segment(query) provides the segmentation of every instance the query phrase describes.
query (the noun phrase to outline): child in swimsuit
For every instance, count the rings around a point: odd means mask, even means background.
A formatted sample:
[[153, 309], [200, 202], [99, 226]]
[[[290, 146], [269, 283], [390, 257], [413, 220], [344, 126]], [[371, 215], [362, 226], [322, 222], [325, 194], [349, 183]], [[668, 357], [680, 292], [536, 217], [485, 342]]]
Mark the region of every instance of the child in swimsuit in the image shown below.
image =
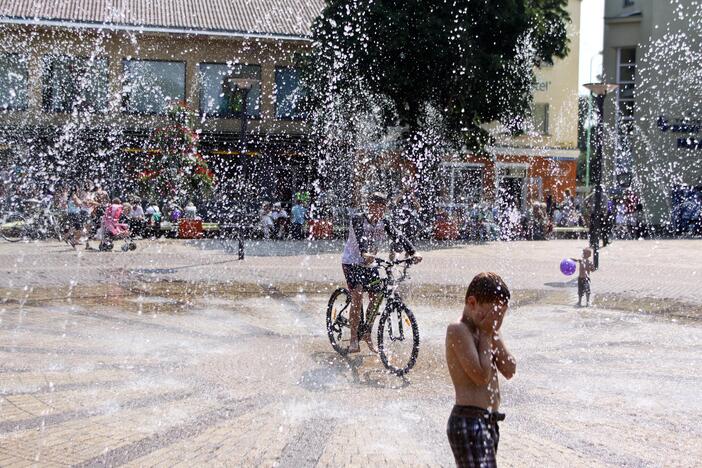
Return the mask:
[[510, 292], [501, 277], [494, 273], [480, 273], [471, 282], [466, 293], [463, 312], [458, 321], [448, 326], [446, 337], [446, 359], [455, 391], [455, 405], [447, 423], [447, 435], [458, 467], [495, 467], [499, 435], [498, 421], [504, 420], [504, 415], [499, 413], [500, 395], [498, 372], [510, 380], [516, 371], [516, 361], [507, 349], [500, 333], [501, 324], [508, 307]]

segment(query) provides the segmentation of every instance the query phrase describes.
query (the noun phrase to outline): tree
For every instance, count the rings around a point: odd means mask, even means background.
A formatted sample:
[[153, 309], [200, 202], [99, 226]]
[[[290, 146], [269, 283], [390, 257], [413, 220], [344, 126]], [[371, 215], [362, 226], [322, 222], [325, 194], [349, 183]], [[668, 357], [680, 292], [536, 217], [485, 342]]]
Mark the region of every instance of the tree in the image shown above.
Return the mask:
[[401, 126], [407, 129], [406, 137], [416, 139], [428, 106], [434, 107], [441, 116], [443, 137], [478, 150], [487, 136], [479, 126], [498, 119], [517, 131], [530, 107], [534, 68], [566, 56], [568, 50], [566, 28], [570, 19], [566, 10], [567, 0], [328, 0], [326, 8], [313, 24], [314, 47], [306, 67], [306, 77], [313, 104], [323, 109], [340, 100], [344, 109], [357, 109], [385, 102], [383, 108], [388, 126]]
[[152, 139], [153, 149], [145, 159], [145, 166], [139, 175], [142, 195], [156, 202], [163, 200], [176, 203], [182, 203], [191, 198], [207, 195], [212, 189], [214, 182], [214, 175], [199, 152], [198, 145], [199, 135], [195, 128], [196, 114], [184, 104], [180, 103], [171, 105], [168, 111], [169, 125], [157, 129], [153, 132]]

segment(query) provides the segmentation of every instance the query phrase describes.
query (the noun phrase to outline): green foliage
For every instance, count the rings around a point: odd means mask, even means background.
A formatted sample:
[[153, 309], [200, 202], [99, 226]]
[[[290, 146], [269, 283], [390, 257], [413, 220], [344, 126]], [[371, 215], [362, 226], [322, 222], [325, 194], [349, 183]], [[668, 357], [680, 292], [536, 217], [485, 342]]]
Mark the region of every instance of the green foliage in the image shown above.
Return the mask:
[[306, 66], [306, 78], [314, 105], [323, 108], [332, 99], [347, 99], [350, 106], [369, 105], [371, 100], [377, 104], [377, 96], [385, 96], [390, 105], [385, 106], [388, 124], [406, 126], [412, 131], [418, 130], [426, 104], [442, 112], [445, 136], [453, 141], [479, 146], [485, 141], [485, 134], [478, 128], [481, 124], [499, 119], [506, 123], [518, 123], [530, 106], [534, 67], [566, 56], [568, 51], [566, 29], [570, 19], [566, 10], [567, 0], [328, 0], [327, 6], [313, 26], [314, 47]]

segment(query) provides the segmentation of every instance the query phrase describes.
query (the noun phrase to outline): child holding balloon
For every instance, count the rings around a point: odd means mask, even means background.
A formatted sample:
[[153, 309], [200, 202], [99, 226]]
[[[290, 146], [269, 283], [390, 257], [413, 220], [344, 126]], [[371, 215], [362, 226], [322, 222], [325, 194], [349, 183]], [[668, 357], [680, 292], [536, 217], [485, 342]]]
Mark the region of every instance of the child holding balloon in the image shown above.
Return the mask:
[[579, 266], [578, 289], [578, 306], [582, 306], [582, 298], [584, 294], [586, 298], [586, 307], [589, 307], [591, 290], [590, 283], [590, 273], [595, 270], [594, 265], [590, 258], [592, 255], [592, 250], [588, 248], [583, 249], [583, 250], [581, 259], [571, 258], [572, 261], [576, 262]]

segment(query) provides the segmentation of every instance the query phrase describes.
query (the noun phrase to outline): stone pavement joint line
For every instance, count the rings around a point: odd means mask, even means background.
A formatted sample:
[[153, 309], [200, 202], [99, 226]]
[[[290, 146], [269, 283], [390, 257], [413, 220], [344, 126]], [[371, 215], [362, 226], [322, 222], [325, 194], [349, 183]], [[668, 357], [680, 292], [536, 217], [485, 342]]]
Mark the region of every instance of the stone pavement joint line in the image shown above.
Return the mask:
[[[40, 416], [23, 420], [15, 421], [0, 421], [0, 434], [48, 426], [57, 425], [70, 420], [88, 418], [100, 415], [104, 413], [103, 409], [94, 408], [90, 409], [64, 412], [45, 416]], [[154, 406], [161, 403], [182, 400], [192, 396], [192, 392], [173, 392], [164, 394], [154, 395], [146, 397], [132, 400], [121, 403], [122, 409], [136, 409]]]
[[316, 466], [324, 451], [330, 436], [334, 433], [336, 426], [335, 420], [331, 419], [317, 419], [315, 420], [306, 421], [305, 425], [292, 437], [290, 441], [283, 449], [278, 466], [286, 468], [294, 468], [302, 466]]
[[233, 400], [224, 401], [222, 407], [208, 412], [196, 418], [189, 423], [180, 425], [129, 444], [112, 449], [96, 457], [86, 460], [79, 464], [75, 465], [75, 468], [85, 468], [97, 466], [113, 466], [122, 465], [138, 459], [162, 448], [167, 447], [182, 440], [193, 438], [209, 428], [223, 421], [236, 418], [261, 408], [273, 400], [269, 397], [262, 396], [257, 398], [247, 398], [240, 400]]
[[49, 385], [45, 385], [28, 390], [14, 391], [7, 391], [3, 389], [0, 389], [0, 397], [6, 396], [35, 395], [43, 394], [49, 392], [60, 392], [84, 389], [113, 388], [121, 385], [125, 382], [122, 380], [110, 380], [106, 381], [93, 381], [77, 383], [69, 383]]

